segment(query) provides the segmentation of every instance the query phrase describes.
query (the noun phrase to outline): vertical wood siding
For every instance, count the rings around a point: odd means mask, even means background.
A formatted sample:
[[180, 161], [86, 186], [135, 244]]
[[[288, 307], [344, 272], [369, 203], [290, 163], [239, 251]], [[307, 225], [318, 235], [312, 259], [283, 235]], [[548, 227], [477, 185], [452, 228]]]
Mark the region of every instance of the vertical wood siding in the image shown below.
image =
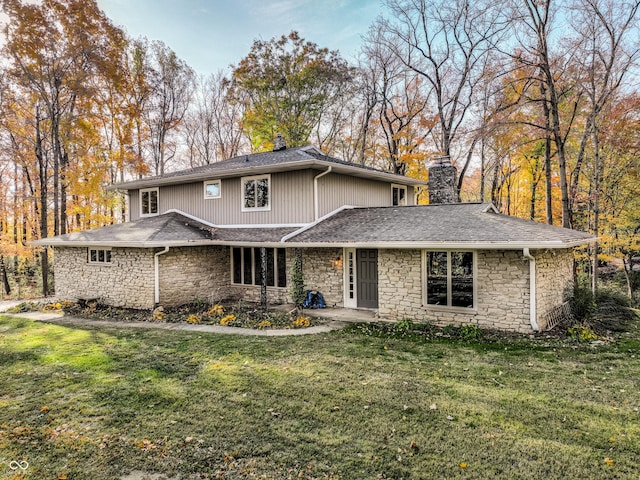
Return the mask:
[[375, 181], [356, 177], [352, 177], [340, 174], [330, 174], [318, 180], [319, 210], [319, 215], [322, 216], [344, 205], [360, 206], [364, 207], [383, 206], [390, 206], [392, 203], [392, 193], [390, 183]]
[[139, 190], [130, 190], [128, 193], [129, 199], [128, 203], [129, 209], [129, 214], [128, 218], [130, 222], [140, 218], [140, 209], [139, 194]]
[[[314, 221], [314, 177], [323, 171], [307, 169], [296, 171], [271, 173], [271, 211], [242, 212], [241, 178], [226, 178], [221, 180], [221, 197], [216, 199], [204, 199], [204, 181], [217, 179], [211, 178], [193, 183], [159, 187], [159, 214], [172, 209], [177, 209], [201, 219], [218, 225], [253, 224], [304, 224]], [[318, 179], [319, 215], [323, 216], [344, 205], [350, 205], [367, 207], [374, 206], [390, 206], [392, 202], [392, 193], [390, 183], [331, 173]], [[139, 190], [130, 190], [129, 195], [130, 221], [140, 218]], [[414, 205], [414, 188], [409, 186], [407, 190], [407, 205]]]

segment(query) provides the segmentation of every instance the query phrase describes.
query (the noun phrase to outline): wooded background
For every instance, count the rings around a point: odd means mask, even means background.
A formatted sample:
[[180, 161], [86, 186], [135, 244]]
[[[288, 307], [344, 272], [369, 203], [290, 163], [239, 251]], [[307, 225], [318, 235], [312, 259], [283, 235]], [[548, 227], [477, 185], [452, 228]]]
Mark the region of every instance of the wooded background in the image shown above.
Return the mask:
[[458, 194], [462, 201], [491, 201], [504, 213], [595, 233], [600, 239], [598, 246], [582, 253], [581, 268], [597, 289], [593, 265], [621, 267], [629, 297], [638, 285], [640, 213], [640, 99], [638, 95], [640, 36], [637, 1], [615, 0], [388, 0], [385, 15], [371, 25], [356, 64], [291, 32], [267, 41], [255, 41], [250, 52], [229, 70], [201, 78], [163, 42], [130, 38], [101, 12], [94, 0], [43, 0], [35, 4], [19, 0], [0, 0], [2, 12], [7, 15], [0, 65], [0, 274], [5, 295], [10, 292], [12, 281], [41, 272], [43, 294], [49, 293], [50, 252], [26, 245], [31, 240], [125, 221], [123, 196], [103, 188], [112, 183], [210, 163], [242, 154], [271, 149], [276, 133], [282, 133], [290, 147], [312, 143], [331, 156], [424, 179], [430, 159], [447, 155], [459, 169]]

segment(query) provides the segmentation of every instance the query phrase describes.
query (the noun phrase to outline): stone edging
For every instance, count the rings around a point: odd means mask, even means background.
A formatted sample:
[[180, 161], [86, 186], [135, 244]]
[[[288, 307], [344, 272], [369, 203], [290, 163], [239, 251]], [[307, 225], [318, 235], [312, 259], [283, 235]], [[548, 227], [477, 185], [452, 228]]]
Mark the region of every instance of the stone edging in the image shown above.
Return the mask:
[[95, 326], [106, 327], [152, 329], [189, 331], [207, 333], [232, 334], [238, 335], [271, 337], [308, 335], [333, 331], [345, 327], [345, 322], [332, 321], [327, 324], [299, 329], [268, 329], [262, 330], [216, 325], [173, 323], [135, 322], [123, 322], [88, 319], [63, 315], [51, 312], [25, 312], [20, 314], [6, 313], [0, 313], [2, 315], [17, 318], [22, 318], [59, 325]]

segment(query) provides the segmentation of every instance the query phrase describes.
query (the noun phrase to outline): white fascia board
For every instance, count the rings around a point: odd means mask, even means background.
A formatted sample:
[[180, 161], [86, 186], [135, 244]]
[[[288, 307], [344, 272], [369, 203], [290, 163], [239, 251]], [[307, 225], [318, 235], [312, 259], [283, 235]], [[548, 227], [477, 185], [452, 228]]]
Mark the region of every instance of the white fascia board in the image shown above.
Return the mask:
[[250, 161], [246, 168], [233, 168], [222, 170], [165, 177], [153, 177], [110, 185], [106, 190], [120, 190], [125, 191], [146, 188], [196, 182], [209, 179], [216, 179], [254, 175], [265, 173], [274, 173], [313, 167], [325, 168], [331, 165], [335, 173], [344, 173], [359, 177], [370, 178], [413, 186], [427, 185], [426, 181], [388, 172], [367, 169], [352, 165], [319, 160], [314, 158], [267, 165], [251, 165]]
[[533, 250], [556, 249], [565, 249], [583, 245], [588, 242], [584, 241], [567, 243], [561, 242], [515, 243], [481, 242], [297, 242], [294, 240], [283, 242], [284, 244], [292, 247], [309, 248], [323, 248], [331, 247], [379, 249], [432, 249], [453, 250], [457, 249], [466, 250], [521, 250], [524, 248], [529, 248]]
[[118, 241], [61, 241], [54, 239], [46, 240], [30, 241], [30, 245], [74, 248], [79, 247], [110, 247], [143, 248], [194, 246], [252, 246], [300, 248], [350, 248], [403, 249], [482, 250], [521, 250], [525, 248], [532, 250], [557, 249], [566, 249], [584, 245], [588, 241], [566, 243], [560, 242], [512, 243], [469, 242], [321, 242], [272, 241], [268, 242], [199, 240], [193, 241], [126, 242]]

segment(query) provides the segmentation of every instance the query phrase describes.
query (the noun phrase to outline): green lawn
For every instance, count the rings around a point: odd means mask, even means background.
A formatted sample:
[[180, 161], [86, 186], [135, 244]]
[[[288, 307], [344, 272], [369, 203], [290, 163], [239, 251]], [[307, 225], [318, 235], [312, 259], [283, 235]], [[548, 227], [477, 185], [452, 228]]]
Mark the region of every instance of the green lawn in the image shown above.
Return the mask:
[[610, 345], [591, 347], [552, 339], [467, 342], [444, 339], [421, 341], [366, 335], [356, 329], [311, 336], [273, 338], [233, 336], [172, 331], [62, 327], [0, 316], [0, 478], [59, 479], [132, 479], [131, 472], [164, 473], [170, 478], [190, 479], [213, 478], [327, 478], [332, 479], [505, 478], [640, 479], [640, 343], [635, 336], [622, 337]]

